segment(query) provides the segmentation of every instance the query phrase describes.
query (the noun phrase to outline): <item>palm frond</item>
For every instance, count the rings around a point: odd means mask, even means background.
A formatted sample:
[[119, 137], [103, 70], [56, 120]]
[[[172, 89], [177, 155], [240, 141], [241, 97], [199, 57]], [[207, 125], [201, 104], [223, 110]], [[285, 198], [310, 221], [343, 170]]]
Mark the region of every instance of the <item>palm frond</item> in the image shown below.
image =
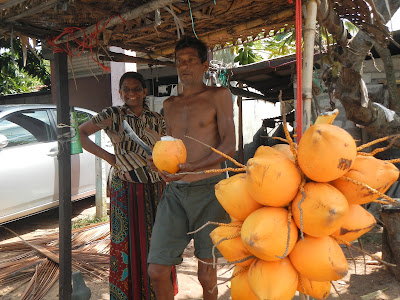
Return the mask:
[[[0, 244], [0, 250], [5, 257], [0, 263], [0, 285], [26, 285], [22, 300], [41, 300], [43, 297], [59, 278], [59, 267], [58, 263], [59, 259], [59, 238], [58, 233], [29, 239], [22, 239], [18, 234], [14, 233], [21, 240], [13, 242], [4, 242]], [[88, 278], [103, 281], [108, 280], [110, 238], [110, 227], [108, 222], [103, 222], [86, 226], [72, 230], [72, 269], [81, 271], [84, 276]], [[11, 289], [7, 294], [13, 293]]]

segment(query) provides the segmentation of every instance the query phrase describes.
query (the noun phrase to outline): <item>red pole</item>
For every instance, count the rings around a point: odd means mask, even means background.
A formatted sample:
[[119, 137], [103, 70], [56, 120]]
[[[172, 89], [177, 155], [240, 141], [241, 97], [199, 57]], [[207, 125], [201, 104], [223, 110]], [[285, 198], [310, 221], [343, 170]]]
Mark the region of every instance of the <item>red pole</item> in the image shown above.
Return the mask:
[[296, 20], [295, 24], [296, 40], [296, 63], [297, 85], [297, 98], [296, 113], [297, 131], [297, 144], [300, 140], [302, 135], [303, 130], [302, 121], [303, 108], [302, 93], [302, 17], [301, 0], [296, 0], [296, 9], [295, 16]]

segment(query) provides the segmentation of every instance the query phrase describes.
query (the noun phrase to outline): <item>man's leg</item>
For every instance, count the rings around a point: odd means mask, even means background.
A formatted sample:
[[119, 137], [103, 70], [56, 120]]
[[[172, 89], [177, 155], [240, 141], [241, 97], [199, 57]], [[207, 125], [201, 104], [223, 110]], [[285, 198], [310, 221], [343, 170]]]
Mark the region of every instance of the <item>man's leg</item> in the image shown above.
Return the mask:
[[158, 264], [149, 264], [148, 270], [148, 274], [151, 280], [156, 296], [157, 300], [174, 300], [174, 291], [171, 279], [171, 266], [167, 266]]
[[[218, 293], [218, 289], [216, 286], [217, 282], [217, 278], [216, 269], [211, 265], [202, 263], [200, 260], [198, 263], [198, 278], [200, 283], [201, 283], [203, 290], [203, 299], [206, 300], [217, 300]], [[212, 263], [214, 259], [204, 259], [204, 261], [208, 263]]]

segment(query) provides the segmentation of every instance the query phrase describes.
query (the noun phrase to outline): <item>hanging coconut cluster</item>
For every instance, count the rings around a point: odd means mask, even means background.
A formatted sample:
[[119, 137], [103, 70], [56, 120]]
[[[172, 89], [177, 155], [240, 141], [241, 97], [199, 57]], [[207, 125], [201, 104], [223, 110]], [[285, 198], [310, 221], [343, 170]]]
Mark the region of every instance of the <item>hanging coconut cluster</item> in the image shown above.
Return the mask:
[[233, 220], [231, 224], [222, 224], [212, 231], [210, 235], [215, 246], [229, 262], [236, 265], [231, 282], [231, 295], [233, 300], [248, 299], [291, 300], [297, 291], [317, 299], [326, 299], [330, 293], [331, 282], [340, 279], [348, 273], [348, 262], [339, 244], [352, 242], [375, 226], [375, 218], [360, 205], [373, 201], [388, 201], [392, 200], [383, 194], [399, 178], [399, 171], [393, 163], [375, 158], [359, 151], [353, 138], [345, 130], [330, 124], [315, 124], [306, 131], [298, 145], [294, 144], [286, 130], [289, 145], [274, 147], [262, 146], [258, 148], [253, 158], [249, 159], [245, 167], [246, 173], [240, 173], [219, 182], [215, 188], [216, 197]]

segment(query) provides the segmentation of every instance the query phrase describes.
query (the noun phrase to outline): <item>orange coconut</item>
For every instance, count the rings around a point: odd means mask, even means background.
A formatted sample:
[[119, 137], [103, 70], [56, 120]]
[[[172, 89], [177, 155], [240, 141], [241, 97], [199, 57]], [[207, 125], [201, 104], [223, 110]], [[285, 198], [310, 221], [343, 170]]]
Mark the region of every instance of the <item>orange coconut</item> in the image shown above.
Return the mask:
[[165, 171], [171, 174], [176, 173], [179, 169], [178, 164], [186, 162], [187, 155], [186, 148], [182, 141], [169, 136], [161, 137], [161, 140], [156, 142], [153, 149], [153, 161], [156, 167], [161, 171]]
[[[210, 234], [211, 239], [221, 253], [228, 262], [233, 262], [237, 261], [242, 260], [252, 255], [246, 248], [243, 243], [240, 235], [241, 227], [233, 227], [222, 225], [215, 228]], [[241, 266], [248, 266], [255, 260], [252, 258], [239, 263], [235, 263], [236, 265]], [[233, 224], [241, 225], [243, 222], [234, 222]]]
[[253, 158], [248, 160], [247, 165], [247, 175], [246, 180], [247, 190], [254, 200], [264, 205], [278, 207], [287, 205], [296, 196], [301, 180], [301, 176], [299, 170], [293, 162], [283, 154], [272, 148], [267, 146], [263, 146], [257, 150], [259, 154]]
[[290, 145], [288, 144], [277, 144], [273, 146], [272, 147], [272, 148], [280, 152], [288, 157], [291, 161], [295, 162], [294, 156], [290, 148]]
[[307, 234], [316, 237], [328, 236], [339, 229], [344, 219], [348, 212], [348, 203], [346, 199], [340, 191], [328, 183], [323, 183], [309, 182], [305, 184], [304, 189], [305, 196], [303, 200], [303, 193], [299, 192], [292, 203], [292, 211], [294, 220], [298, 228], [302, 229]]
[[286, 208], [263, 207], [250, 214], [243, 223], [241, 230], [241, 237], [245, 246], [252, 254], [261, 259], [268, 261], [274, 261], [278, 260], [287, 252], [286, 254], [290, 253], [296, 242], [298, 237], [298, 230], [292, 219], [290, 223], [290, 235], [288, 235], [288, 212]]
[[[364, 156], [359, 155], [358, 154], [352, 167], [344, 176], [348, 177], [357, 181], [365, 184], [377, 190], [382, 193], [385, 193], [394, 182], [396, 182], [399, 176], [399, 169], [393, 164], [376, 158], [372, 156]], [[364, 204], [372, 201], [378, 199], [379, 195], [372, 193], [364, 187], [355, 184], [344, 179], [339, 178], [330, 183], [343, 193], [351, 205], [352, 204]]]
[[290, 260], [298, 272], [311, 280], [318, 281], [332, 281], [337, 280], [345, 276], [348, 271], [348, 263], [342, 250], [338, 243], [331, 237], [314, 237], [305, 235], [304, 240], [300, 239], [295, 246], [289, 255]]
[[301, 169], [308, 178], [318, 182], [328, 182], [336, 179], [342, 176], [350, 169], [354, 162], [357, 153], [355, 141], [349, 133], [343, 129], [334, 125], [326, 124], [318, 124], [312, 126], [306, 130], [299, 143], [297, 151], [298, 162]]
[[308, 295], [314, 298], [315, 299], [325, 299], [329, 296], [331, 287], [331, 285], [330, 281], [313, 281], [300, 274], [298, 284], [297, 290], [301, 293]]
[[279, 300], [290, 300], [294, 297], [298, 283], [298, 276], [296, 271], [289, 259], [287, 257], [278, 261], [264, 261], [258, 258], [250, 267], [248, 275], [248, 280], [251, 288], [258, 299]]
[[349, 211], [343, 220], [341, 227], [335, 232], [332, 234], [347, 242], [351, 242], [355, 240], [364, 234], [372, 229], [376, 224], [375, 217], [361, 206], [356, 204], [354, 205], [349, 205]]
[[241, 173], [222, 180], [217, 184], [215, 186], [215, 194], [219, 202], [229, 215], [239, 220], [244, 221], [248, 215], [254, 211], [263, 206], [253, 199], [247, 191], [246, 186], [246, 173]]
[[242, 299], [251, 300], [258, 300], [257, 296], [254, 293], [250, 287], [248, 277], [248, 272], [249, 272], [248, 268], [249, 267], [245, 268], [239, 266], [236, 266], [233, 272], [231, 282], [231, 299], [234, 300], [244, 300]]

